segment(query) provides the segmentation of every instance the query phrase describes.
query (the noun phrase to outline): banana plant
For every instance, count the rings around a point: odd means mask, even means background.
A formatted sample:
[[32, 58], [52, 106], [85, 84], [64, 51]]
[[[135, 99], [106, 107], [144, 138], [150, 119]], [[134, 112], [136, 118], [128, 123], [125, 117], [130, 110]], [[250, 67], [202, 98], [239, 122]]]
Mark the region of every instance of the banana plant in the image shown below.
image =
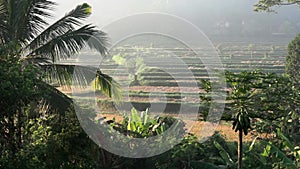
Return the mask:
[[[160, 135], [162, 134], [174, 124], [175, 125], [175, 129], [183, 129], [184, 124], [183, 122], [172, 117], [165, 116], [165, 117], [156, 116], [151, 118], [149, 109], [144, 110], [146, 111], [139, 112], [134, 108], [132, 108], [131, 112], [129, 117], [124, 116], [124, 120], [120, 123], [118, 123], [113, 120], [111, 124], [116, 130], [121, 132], [128, 136], [140, 138], [152, 137], [153, 136]], [[183, 133], [185, 132], [180, 132]]]
[[144, 59], [142, 57], [136, 56], [138, 57], [134, 57], [122, 56], [121, 54], [117, 54], [112, 57], [112, 60], [116, 62], [119, 65], [124, 66], [129, 74], [129, 78], [133, 79], [132, 80], [132, 85], [140, 85], [139, 78], [137, 77], [147, 69], [150, 68], [144, 63]]
[[[288, 169], [296, 169], [300, 167], [300, 150], [299, 146], [297, 146], [293, 145], [291, 141], [283, 134], [279, 128], [278, 127], [276, 135], [278, 136], [278, 139], [279, 143], [268, 141], [263, 140], [259, 140], [255, 138], [250, 146], [248, 151], [247, 153], [257, 160], [261, 169], [281, 168]], [[254, 151], [254, 147], [257, 147], [260, 151], [262, 148], [262, 152], [258, 152]]]
[[218, 149], [220, 155], [223, 160], [225, 161], [227, 169], [228, 167], [230, 168], [234, 167], [236, 164], [233, 160], [228, 152], [216, 141], [214, 141], [214, 146], [215, 144], [216, 149]]

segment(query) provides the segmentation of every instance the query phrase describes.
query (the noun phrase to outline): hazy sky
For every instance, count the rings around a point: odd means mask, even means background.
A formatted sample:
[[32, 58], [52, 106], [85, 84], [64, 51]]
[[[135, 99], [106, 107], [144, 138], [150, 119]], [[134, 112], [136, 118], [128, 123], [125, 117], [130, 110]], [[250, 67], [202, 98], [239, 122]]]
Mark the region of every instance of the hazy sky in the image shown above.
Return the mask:
[[[237, 15], [253, 13], [253, 15], [276, 15], [274, 14], [257, 13], [253, 12], [253, 4], [257, 1], [253, 0], [62, 0], [54, 0], [59, 4], [57, 10], [55, 14], [58, 16], [62, 16], [65, 12], [69, 11], [79, 4], [86, 2], [93, 7], [93, 15], [88, 19], [99, 26], [103, 26], [111, 22], [116, 19], [126, 16], [138, 13], [149, 12], [163, 12], [177, 15], [184, 18], [192, 21], [196, 18], [207, 17], [205, 18], [210, 18], [221, 16], [225, 13], [230, 13], [233, 15]], [[300, 15], [300, 10], [296, 6], [292, 7], [288, 7], [290, 11], [295, 11], [299, 10]], [[281, 12], [282, 8], [278, 9], [279, 13], [278, 15], [286, 15], [286, 11]]]
[[293, 6], [284, 6], [276, 9], [278, 14], [273, 13], [253, 12], [254, 7], [252, 6], [259, 0], [55, 0], [58, 4], [55, 14], [57, 18], [62, 16], [67, 12], [75, 8], [79, 4], [86, 2], [92, 6], [92, 15], [88, 18], [87, 23], [92, 23], [100, 28], [102, 28], [123, 17], [146, 12], [161, 12], [174, 15], [186, 19], [198, 27], [206, 34], [216, 33], [216, 27], [218, 27], [219, 23], [230, 27], [231, 33], [245, 31], [255, 34], [259, 29], [269, 33], [269, 32], [280, 33], [282, 29], [290, 30], [284, 27], [292, 27], [291, 29], [293, 33], [298, 33], [300, 28], [300, 8], [295, 5]]
[[82, 4], [80, 3], [86, 2], [91, 5], [93, 9], [93, 13], [89, 20], [93, 21], [96, 25], [102, 26], [122, 17], [138, 13], [149, 12], [158, 12], [165, 8], [167, 8], [168, 4], [168, 0], [111, 0], [66, 0], [62, 1], [60, 0], [56, 0], [59, 5], [58, 8], [56, 15], [63, 15], [65, 12], [70, 10], [76, 6], [78, 4]]

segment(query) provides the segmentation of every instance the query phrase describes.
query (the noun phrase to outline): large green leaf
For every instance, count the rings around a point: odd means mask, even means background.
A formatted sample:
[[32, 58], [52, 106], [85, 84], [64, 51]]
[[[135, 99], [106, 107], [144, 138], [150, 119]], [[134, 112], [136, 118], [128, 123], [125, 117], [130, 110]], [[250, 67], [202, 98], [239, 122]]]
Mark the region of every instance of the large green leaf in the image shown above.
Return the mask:
[[219, 153], [223, 160], [226, 162], [227, 166], [233, 166], [234, 164], [234, 162], [231, 158], [229, 154], [217, 141], [214, 141], [215, 148], [216, 147], [219, 151]]
[[48, 41], [37, 48], [32, 50], [31, 54], [29, 55], [48, 58], [52, 60], [54, 62], [63, 59], [65, 59], [79, 52], [80, 50], [88, 45], [91, 48], [93, 48], [100, 52], [101, 54], [105, 54], [107, 49], [106, 48], [107, 45], [106, 34], [100, 31], [95, 29], [95, 26], [90, 25], [86, 25], [76, 30], [70, 30], [61, 35], [54, 37]]
[[69, 110], [73, 103], [72, 99], [65, 95], [65, 94], [58, 90], [54, 87], [46, 83], [42, 84], [44, 85], [38, 86], [39, 89], [37, 90], [45, 91], [45, 97], [43, 97], [39, 104], [41, 107], [46, 113], [51, 112], [63, 114]]
[[110, 97], [113, 97], [114, 100], [117, 104], [122, 98], [122, 94], [120, 85], [111, 77], [109, 75], [103, 74], [99, 69], [96, 74], [95, 80], [93, 80], [91, 85], [93, 85], [95, 90], [97, 90], [101, 91], [105, 94]]
[[261, 155], [265, 157], [274, 156], [280, 161], [282, 162], [282, 165], [280, 166], [286, 167], [290, 169], [297, 169], [297, 167], [294, 161], [287, 157], [288, 156], [277, 147], [270, 142], [269, 142], [262, 140], [261, 139], [260, 143], [265, 146], [264, 151]]
[[46, 29], [39, 34], [30, 44], [30, 49], [34, 49], [38, 48], [41, 44], [46, 44], [44, 43], [50, 40], [48, 39], [52, 39], [57, 37], [63, 35], [69, 31], [73, 31], [75, 30], [75, 26], [79, 26], [82, 25], [81, 20], [87, 17], [91, 14], [90, 9], [91, 8], [88, 4], [84, 3], [85, 4], [79, 5], [73, 10], [69, 12], [63, 17], [51, 25]]

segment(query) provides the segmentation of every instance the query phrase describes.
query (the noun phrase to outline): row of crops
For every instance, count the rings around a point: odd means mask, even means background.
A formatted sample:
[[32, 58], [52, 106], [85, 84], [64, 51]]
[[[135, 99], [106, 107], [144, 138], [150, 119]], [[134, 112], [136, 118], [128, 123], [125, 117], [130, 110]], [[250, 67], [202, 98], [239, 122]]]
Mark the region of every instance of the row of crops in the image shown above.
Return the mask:
[[[192, 80], [208, 79], [210, 77], [212, 80], [219, 72], [213, 70], [227, 70], [237, 72], [247, 70], [261, 69], [266, 72], [284, 73], [286, 50], [286, 46], [263, 44], [244, 44], [240, 45], [232, 44], [219, 44], [216, 48], [218, 55], [213, 57], [208, 54], [216, 54], [211, 51], [203, 49], [199, 49], [198, 51], [191, 51], [185, 48], [160, 48], [124, 47], [116, 48], [111, 51], [111, 56], [118, 55], [123, 58], [123, 64], [118, 63], [118, 60], [115, 60], [111, 57], [102, 62], [100, 68], [101, 66], [102, 71], [119, 78], [128, 80], [126, 77], [137, 75], [141, 84], [152, 86], [176, 86], [175, 83], [185, 83], [187, 84]], [[212, 69], [210, 76], [208, 76], [207, 70]], [[201, 60], [209, 60], [204, 64]], [[138, 63], [137, 61], [139, 57], [140, 61]], [[216, 59], [219, 59], [219, 63]]]
[[[128, 111], [133, 107], [139, 110], [143, 110], [150, 106], [153, 112], [160, 111], [171, 113], [177, 113], [180, 109], [182, 104], [187, 104], [190, 109], [198, 108], [201, 113], [201, 104], [199, 107], [199, 97], [203, 92], [200, 84], [202, 79], [208, 79], [213, 80], [218, 78], [220, 71], [227, 70], [236, 72], [259, 69], [266, 72], [284, 73], [285, 67], [286, 46], [282, 45], [260, 44], [242, 44], [225, 43], [221, 44], [217, 44], [215, 50], [200, 48], [194, 51], [184, 47], [172, 48], [165, 47], [161, 48], [154, 47], [124, 46], [113, 48], [110, 52], [111, 57], [106, 57], [101, 61], [99, 66], [102, 72], [110, 75], [121, 84], [124, 97], [122, 106], [117, 107], [119, 112], [120, 109]], [[111, 107], [114, 107], [113, 101], [103, 97], [99, 97], [99, 102], [100, 106], [107, 110], [112, 111]], [[89, 58], [83, 61], [88, 65], [92, 65], [96, 64], [91, 53]], [[204, 65], [203, 61], [206, 61]], [[184, 90], [178, 90], [184, 88]]]

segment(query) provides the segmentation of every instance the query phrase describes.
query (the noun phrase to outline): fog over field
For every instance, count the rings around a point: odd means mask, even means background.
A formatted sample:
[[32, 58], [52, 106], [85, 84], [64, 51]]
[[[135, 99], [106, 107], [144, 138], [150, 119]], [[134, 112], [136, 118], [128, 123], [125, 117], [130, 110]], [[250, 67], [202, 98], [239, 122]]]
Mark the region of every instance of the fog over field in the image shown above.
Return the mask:
[[228, 41], [228, 39], [235, 39], [238, 41], [242, 41], [246, 39], [254, 38], [254, 41], [280, 41], [287, 44], [300, 30], [300, 8], [295, 5], [293, 6], [284, 6], [279, 8], [275, 8], [277, 13], [259, 13], [253, 11], [253, 5], [258, 1], [250, 0], [211, 0], [207, 1], [201, 0], [191, 0], [187, 1], [181, 0], [122, 0], [123, 1], [115, 0], [88, 0], [84, 1], [80, 0], [74, 0], [58, 1], [59, 6], [54, 16], [63, 16], [65, 11], [73, 9], [78, 4], [85, 2], [89, 3], [93, 8], [93, 13], [87, 22], [91, 22], [99, 26], [100, 28], [110, 23], [123, 17], [135, 14], [149, 12], [160, 12], [174, 15], [185, 19], [196, 25], [198, 27], [213, 40], [222, 41]]

